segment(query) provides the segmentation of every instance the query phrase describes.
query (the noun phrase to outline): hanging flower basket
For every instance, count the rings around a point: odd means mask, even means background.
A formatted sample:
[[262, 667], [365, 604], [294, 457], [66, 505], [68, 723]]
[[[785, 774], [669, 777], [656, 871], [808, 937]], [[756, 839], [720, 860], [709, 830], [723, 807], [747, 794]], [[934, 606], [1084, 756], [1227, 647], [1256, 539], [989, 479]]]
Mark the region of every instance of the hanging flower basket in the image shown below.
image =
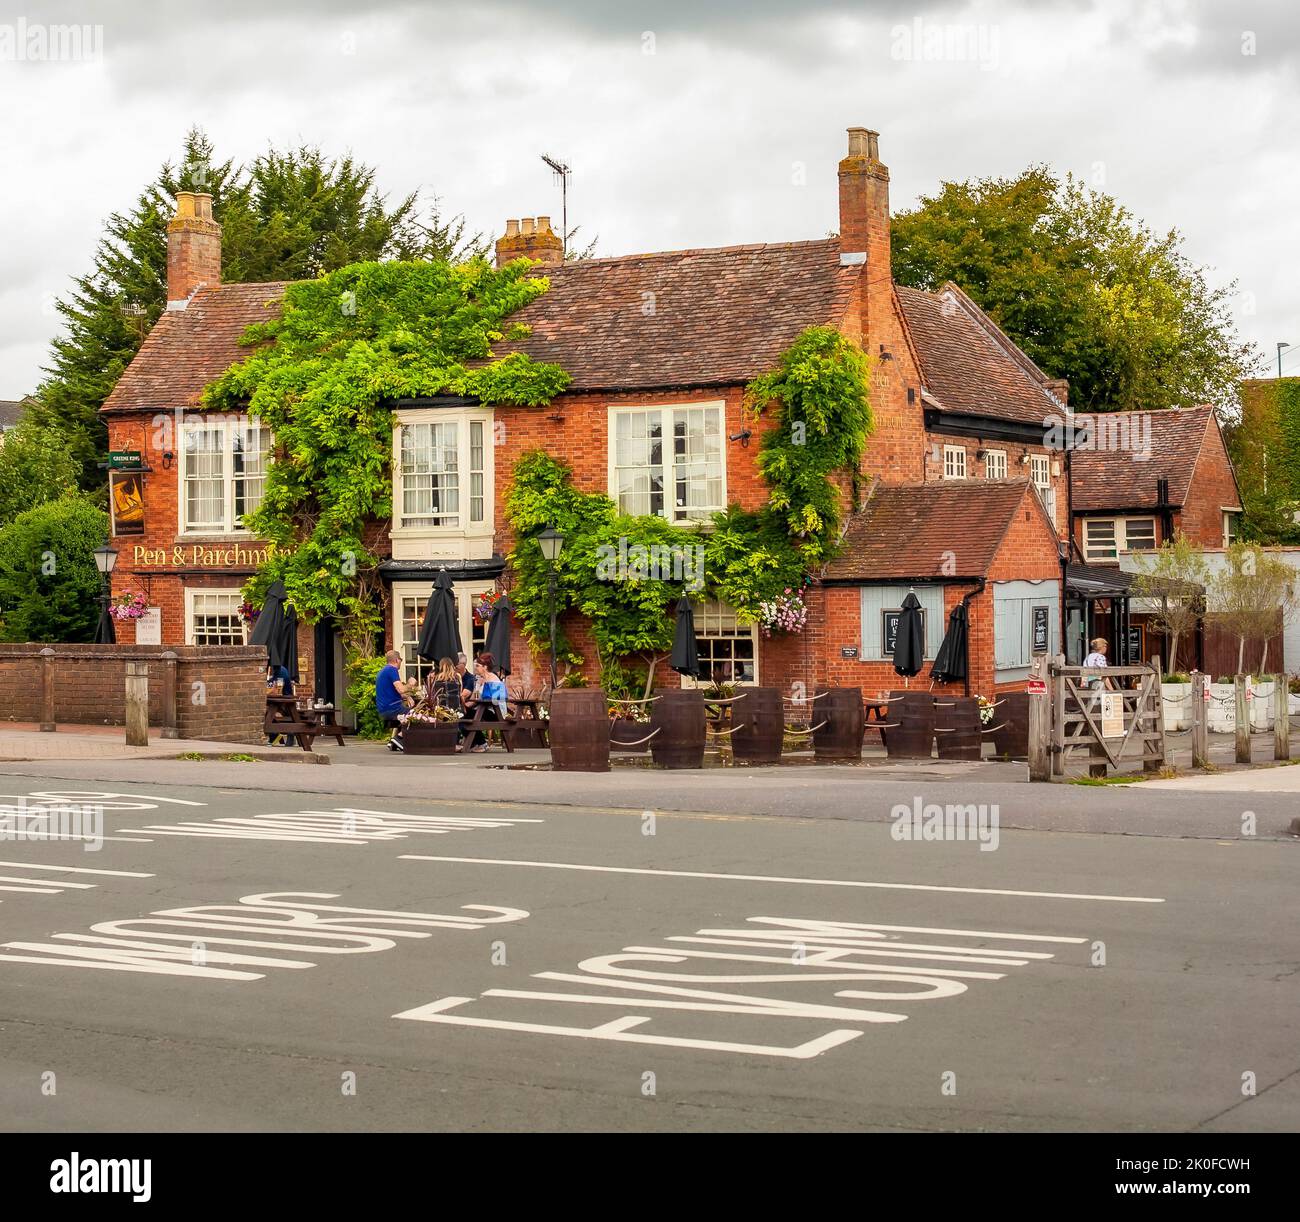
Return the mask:
[[109, 614], [116, 621], [139, 620], [150, 608], [145, 594], [141, 592], [125, 592], [112, 599], [109, 608]]
[[237, 613], [241, 620], [245, 625], [250, 627], [255, 624], [260, 614], [260, 610], [246, 600], [240, 604]]
[[771, 600], [759, 603], [758, 621], [764, 637], [769, 638], [775, 634], [797, 634], [802, 632], [807, 622], [807, 608], [801, 592], [786, 588], [782, 594]]
[[495, 611], [497, 606], [505, 596], [505, 592], [493, 590], [483, 594], [474, 605], [472, 614], [476, 624], [482, 625], [487, 623]]

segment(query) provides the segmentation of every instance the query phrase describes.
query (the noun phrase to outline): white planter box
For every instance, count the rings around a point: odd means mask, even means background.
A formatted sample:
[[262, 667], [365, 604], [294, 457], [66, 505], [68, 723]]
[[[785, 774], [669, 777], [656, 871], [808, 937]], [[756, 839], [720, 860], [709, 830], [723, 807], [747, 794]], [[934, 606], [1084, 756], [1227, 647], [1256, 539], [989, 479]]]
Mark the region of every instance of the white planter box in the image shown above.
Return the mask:
[[1235, 733], [1235, 686], [1231, 684], [1209, 683], [1210, 699], [1207, 709], [1208, 728], [1211, 733]]
[[1253, 696], [1250, 702], [1250, 720], [1252, 729], [1262, 731], [1272, 729], [1274, 720], [1273, 704], [1274, 700], [1274, 683], [1254, 681], [1251, 685]]
[[1163, 701], [1163, 713], [1165, 728], [1170, 731], [1178, 731], [1188, 729], [1191, 723], [1191, 697], [1192, 685], [1188, 683], [1161, 683], [1161, 694]]

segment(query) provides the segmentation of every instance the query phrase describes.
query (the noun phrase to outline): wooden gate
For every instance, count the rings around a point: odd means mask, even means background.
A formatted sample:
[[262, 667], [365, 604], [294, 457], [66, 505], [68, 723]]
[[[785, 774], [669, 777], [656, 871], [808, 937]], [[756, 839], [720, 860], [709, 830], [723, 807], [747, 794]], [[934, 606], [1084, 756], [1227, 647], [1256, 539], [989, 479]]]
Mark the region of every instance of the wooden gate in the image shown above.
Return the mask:
[[[1165, 735], [1159, 671], [1155, 667], [1140, 665], [1106, 667], [1104, 672], [1069, 666], [1057, 660], [1047, 665], [1047, 697], [1043, 727], [1048, 733], [1051, 776], [1064, 777], [1071, 756], [1087, 755], [1090, 776], [1099, 777], [1141, 761], [1144, 771], [1157, 772], [1165, 763]], [[1101, 688], [1088, 686], [1104, 673], [1108, 686]]]

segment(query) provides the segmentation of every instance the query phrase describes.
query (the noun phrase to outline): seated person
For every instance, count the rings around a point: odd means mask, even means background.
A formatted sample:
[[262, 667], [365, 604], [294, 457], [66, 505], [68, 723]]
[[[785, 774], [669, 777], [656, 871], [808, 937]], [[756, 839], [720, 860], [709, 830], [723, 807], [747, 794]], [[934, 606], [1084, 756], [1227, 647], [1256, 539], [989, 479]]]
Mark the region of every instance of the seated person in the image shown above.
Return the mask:
[[440, 660], [438, 668], [430, 673], [426, 682], [426, 699], [430, 705], [454, 710], [458, 712], [462, 711], [462, 680], [450, 658], [445, 657]]
[[398, 650], [390, 650], [385, 656], [386, 665], [379, 671], [376, 680], [376, 708], [386, 727], [392, 729], [392, 736], [387, 744], [390, 751], [403, 752], [400, 717], [407, 711], [412, 702], [409, 697], [412, 686], [403, 681], [399, 666], [401, 655]]
[[[507, 715], [507, 696], [505, 683], [495, 672], [495, 661], [491, 653], [483, 652], [476, 658], [475, 669], [477, 682], [474, 693], [465, 702], [467, 712], [470, 716], [480, 705], [483, 709], [482, 720], [504, 720]], [[475, 754], [487, 751], [486, 734], [481, 730], [476, 732], [471, 749]]]
[[[283, 665], [276, 666], [268, 664], [266, 677], [267, 691], [268, 695], [281, 695], [290, 696], [294, 695], [294, 686], [288, 668]], [[270, 734], [268, 738], [269, 745], [290, 745], [290, 739], [284, 734]]]

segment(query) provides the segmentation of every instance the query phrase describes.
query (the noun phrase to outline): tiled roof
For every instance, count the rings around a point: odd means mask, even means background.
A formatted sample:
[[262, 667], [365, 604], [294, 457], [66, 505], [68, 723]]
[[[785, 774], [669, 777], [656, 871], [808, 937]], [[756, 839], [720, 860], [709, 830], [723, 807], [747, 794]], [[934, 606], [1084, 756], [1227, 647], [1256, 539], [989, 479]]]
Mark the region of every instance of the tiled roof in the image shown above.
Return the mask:
[[[972, 578], [987, 575], [1002, 540], [1030, 487], [1028, 480], [986, 481], [951, 480], [914, 485], [877, 485], [865, 508], [850, 517], [839, 554], [827, 565], [823, 575], [827, 580], [870, 580], [884, 578]], [[1051, 529], [1044, 514], [1044, 529]]]
[[16, 426], [24, 412], [29, 401], [25, 399], [16, 401], [0, 401], [0, 428], [10, 428]]
[[1075, 446], [1071, 459], [1073, 510], [1083, 512], [1157, 507], [1157, 479], [1168, 478], [1170, 504], [1180, 506], [1185, 502], [1193, 472], [1214, 413], [1210, 406], [1139, 413], [1107, 413], [1091, 416], [1075, 415]]
[[936, 294], [900, 285], [896, 288], [907, 325], [919, 355], [924, 388], [947, 412], [1039, 426], [1062, 415], [1062, 409], [1048, 389], [1048, 379], [960, 289], [950, 283]]
[[105, 402], [103, 412], [158, 410], [195, 405], [203, 388], [233, 364], [248, 357], [249, 348], [238, 343], [247, 326], [276, 316], [286, 282], [223, 285], [198, 291], [184, 311], [168, 311], [162, 315]]
[[633, 255], [577, 262], [542, 270], [550, 279], [550, 290], [511, 318], [531, 326], [534, 332], [521, 342], [495, 345], [498, 356], [520, 349], [536, 359], [558, 363], [573, 376], [572, 389], [630, 389], [741, 383], [774, 367], [781, 353], [809, 325], [839, 322], [847, 311], [861, 267], [840, 267], [838, 238], [813, 241]]

